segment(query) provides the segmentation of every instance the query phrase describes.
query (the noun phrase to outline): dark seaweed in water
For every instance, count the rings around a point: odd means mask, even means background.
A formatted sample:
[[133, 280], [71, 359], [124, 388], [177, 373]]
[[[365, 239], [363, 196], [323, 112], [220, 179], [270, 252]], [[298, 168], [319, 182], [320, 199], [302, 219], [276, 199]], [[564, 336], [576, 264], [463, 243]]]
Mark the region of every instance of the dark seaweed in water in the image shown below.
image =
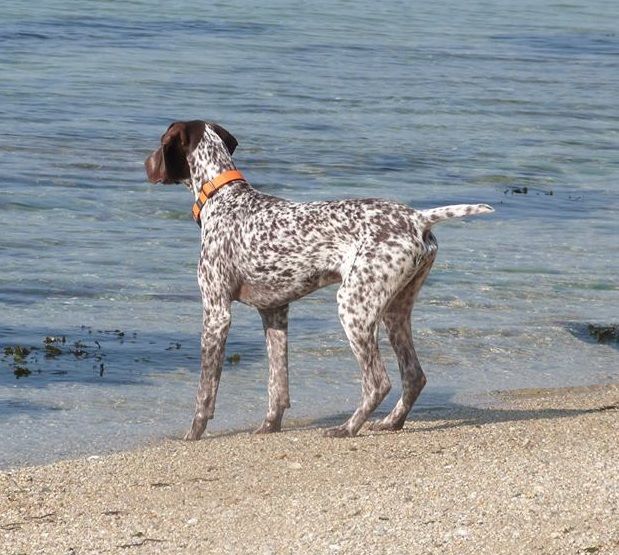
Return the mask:
[[62, 351], [61, 349], [50, 344], [45, 344], [44, 350], [46, 359], [47, 358], [54, 358], [64, 353]]
[[49, 345], [55, 343], [60, 343], [65, 344], [66, 342], [66, 336], [62, 335], [64, 336], [46, 336], [43, 341], [44, 345]]
[[603, 325], [589, 324], [587, 328], [590, 335], [594, 337], [598, 343], [602, 343], [619, 342], [619, 325]]
[[3, 349], [4, 359], [11, 358], [12, 360], [9, 365], [17, 379], [30, 375], [33, 372], [26, 366], [26, 362], [35, 348], [19, 345], [15, 345], [13, 346], [7, 346]]
[[2, 358], [11, 358], [12, 360], [9, 365], [17, 379], [30, 375], [33, 372], [25, 365], [32, 352], [35, 348], [18, 345], [13, 346], [8, 346], [3, 349], [4, 357]]
[[29, 375], [32, 373], [31, 370], [26, 367], [18, 366], [16, 366], [13, 370], [15, 376], [19, 379], [20, 377], [24, 377]]
[[582, 341], [602, 345], [606, 345], [616, 349], [619, 348], [619, 324], [613, 324], [578, 323], [571, 322], [566, 324], [566, 327], [572, 335]]
[[[67, 370], [54, 370], [45, 367], [60, 357], [71, 355], [78, 359], [86, 359], [90, 358], [94, 359], [93, 368], [101, 378], [104, 374], [105, 366], [103, 361], [105, 354], [102, 349], [101, 344], [98, 340], [94, 340], [92, 344], [78, 340], [68, 347], [66, 335], [47, 335], [42, 340], [43, 347], [16, 345], [10, 345], [3, 348], [3, 359], [8, 361], [9, 367], [17, 379], [29, 376], [35, 372], [39, 374], [46, 370], [53, 375], [62, 375], [67, 374]], [[120, 330], [114, 330], [110, 332], [100, 332], [104, 333], [112, 333], [122, 344], [125, 333]], [[36, 352], [42, 352], [43, 360], [36, 356]]]
[[510, 193], [512, 194], [520, 194], [527, 195], [531, 191], [538, 195], [553, 196], [554, 194], [553, 190], [549, 190], [531, 187], [529, 186], [509, 186], [504, 190], [504, 194]]
[[[87, 332], [88, 336], [73, 339], [65, 335], [45, 335], [42, 340], [42, 346], [22, 345], [12, 345], [4, 346], [0, 352], [0, 357], [6, 362], [16, 378], [24, 378], [35, 373], [59, 376], [68, 374], [64, 360], [70, 355], [80, 361], [92, 361], [92, 371], [102, 378], [108, 368], [106, 360], [105, 342], [113, 341], [118, 345], [124, 345], [126, 341], [135, 343], [137, 338], [137, 332], [126, 332], [119, 329], [107, 330], [94, 330], [86, 326], [81, 326], [82, 335]], [[167, 350], [180, 350], [183, 345], [179, 342], [171, 342]], [[241, 356], [237, 354], [232, 356], [230, 362], [238, 363]], [[69, 368], [75, 367], [69, 363]]]
[[17, 345], [15, 346], [8, 346], [4, 348], [4, 355], [8, 357], [13, 357], [14, 362], [20, 362], [25, 360], [30, 354], [32, 349], [24, 346]]

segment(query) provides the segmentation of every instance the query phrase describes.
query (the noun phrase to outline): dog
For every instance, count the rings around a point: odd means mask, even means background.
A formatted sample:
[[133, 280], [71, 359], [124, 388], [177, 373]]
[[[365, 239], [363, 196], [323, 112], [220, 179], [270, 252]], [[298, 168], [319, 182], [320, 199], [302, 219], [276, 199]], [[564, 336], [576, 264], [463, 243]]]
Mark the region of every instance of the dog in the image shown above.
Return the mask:
[[183, 183], [194, 193], [194, 217], [201, 226], [201, 251], [197, 272], [203, 307], [203, 327], [201, 337], [201, 371], [193, 421], [184, 439], [199, 440], [213, 416], [231, 316], [231, 302], [236, 301], [258, 308], [266, 337], [269, 364], [268, 411], [256, 433], [280, 432], [284, 409], [289, 408], [287, 332], [289, 303], [327, 285], [339, 283], [337, 299], [339, 317], [362, 374], [362, 401], [345, 424], [327, 429], [325, 435], [333, 437], [354, 437], [392, 387], [378, 348], [378, 327], [383, 322], [397, 358], [402, 382], [402, 394], [392, 412], [370, 425], [373, 430], [399, 430], [427, 381], [414, 348], [411, 329], [411, 309], [437, 255], [437, 240], [431, 231], [432, 225], [449, 219], [494, 212], [490, 206], [483, 204], [457, 205], [421, 210], [379, 199], [362, 199], [300, 203], [261, 193], [252, 187], [237, 169], [231, 157], [238, 144], [234, 136], [218, 124], [206, 121], [173, 122], [161, 138], [160, 145], [145, 161], [146, 174], [150, 183]]

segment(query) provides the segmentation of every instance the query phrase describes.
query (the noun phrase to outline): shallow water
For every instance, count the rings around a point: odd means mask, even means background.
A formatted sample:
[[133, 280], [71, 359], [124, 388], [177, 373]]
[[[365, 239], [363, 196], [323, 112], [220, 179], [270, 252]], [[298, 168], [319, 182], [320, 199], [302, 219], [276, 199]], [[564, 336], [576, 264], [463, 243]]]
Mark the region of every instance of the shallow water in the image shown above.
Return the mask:
[[[73, 1], [9, 2], [0, 21], [0, 166], [0, 345], [38, 347], [23, 362], [0, 354], [0, 467], [45, 462], [68, 456], [134, 446], [159, 437], [180, 435], [190, 420], [198, 374], [200, 306], [195, 276], [199, 232], [190, 218], [191, 199], [185, 188], [146, 185], [142, 162], [172, 119], [216, 119], [239, 138], [236, 162], [256, 188], [297, 201], [380, 195], [419, 207], [474, 201], [493, 204], [496, 214], [437, 227], [440, 255], [414, 312], [417, 349], [430, 381], [418, 404], [428, 407], [453, 403], [455, 393], [522, 387], [575, 385], [616, 380], [619, 376], [617, 343], [598, 345], [587, 334], [586, 323], [617, 323], [619, 119], [616, 100], [619, 81], [618, 3], [598, 0], [586, 4], [521, 2], [428, 3], [413, 8], [408, 2], [274, 3], [249, 8], [245, 2], [168, 2], [163, 9], [140, 0], [118, 3]], [[322, 417], [352, 409], [359, 396], [358, 373], [338, 323], [332, 287], [295, 304], [290, 313], [291, 418]], [[266, 362], [259, 316], [251, 309], [237, 305], [227, 351], [241, 360], [226, 362], [213, 431], [259, 424], [266, 405]], [[43, 338], [66, 336], [59, 357], [45, 357]], [[398, 382], [394, 359], [382, 340], [394, 383]], [[32, 374], [16, 378], [18, 366]], [[396, 386], [384, 406], [395, 403]]]

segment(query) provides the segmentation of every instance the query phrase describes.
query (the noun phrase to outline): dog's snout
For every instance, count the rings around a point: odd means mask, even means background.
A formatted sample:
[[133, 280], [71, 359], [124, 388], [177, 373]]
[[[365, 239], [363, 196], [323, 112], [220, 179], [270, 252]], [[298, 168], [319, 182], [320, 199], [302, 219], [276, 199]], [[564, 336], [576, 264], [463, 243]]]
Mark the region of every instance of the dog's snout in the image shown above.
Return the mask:
[[144, 164], [147, 177], [149, 182], [154, 184], [160, 182], [162, 178], [160, 170], [161, 160], [161, 154], [159, 149], [152, 153], [145, 159]]

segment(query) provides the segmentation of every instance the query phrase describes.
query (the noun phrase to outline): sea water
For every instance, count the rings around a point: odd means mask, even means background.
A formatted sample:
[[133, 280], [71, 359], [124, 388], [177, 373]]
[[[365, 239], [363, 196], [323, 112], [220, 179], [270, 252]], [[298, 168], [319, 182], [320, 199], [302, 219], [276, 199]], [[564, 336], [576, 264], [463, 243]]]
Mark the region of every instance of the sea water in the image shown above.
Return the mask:
[[[172, 120], [204, 118], [219, 122], [237, 137], [236, 164], [257, 189], [297, 201], [379, 196], [421, 208], [481, 201], [495, 206], [496, 214], [436, 226], [440, 255], [415, 307], [413, 328], [417, 349], [429, 381], [416, 410], [458, 402], [457, 394], [533, 386], [563, 386], [613, 381], [619, 377], [617, 343], [597, 344], [587, 325], [618, 323], [619, 56], [619, 5], [616, 1], [564, 2], [394, 2], [177, 2], [44, 1], [3, 3], [0, 35], [0, 466], [9, 467], [133, 447], [161, 437], [180, 437], [191, 419], [199, 371], [200, 300], [195, 277], [200, 235], [190, 216], [192, 197], [183, 186], [152, 186], [145, 181], [143, 161]], [[359, 372], [338, 321], [333, 286], [292, 305], [290, 319], [291, 418], [304, 419], [346, 415], [360, 398]], [[257, 426], [266, 410], [267, 365], [260, 318], [254, 309], [236, 304], [212, 431]], [[383, 334], [380, 344], [395, 386], [382, 408], [387, 411], [400, 394], [397, 366]]]

